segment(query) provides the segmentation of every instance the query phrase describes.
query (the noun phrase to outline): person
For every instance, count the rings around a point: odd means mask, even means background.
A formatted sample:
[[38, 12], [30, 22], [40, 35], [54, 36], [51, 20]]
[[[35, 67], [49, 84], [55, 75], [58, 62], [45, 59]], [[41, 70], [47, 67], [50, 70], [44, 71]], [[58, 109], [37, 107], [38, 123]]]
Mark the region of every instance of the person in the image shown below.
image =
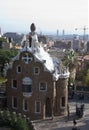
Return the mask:
[[76, 126], [77, 124], [77, 122], [74, 118], [73, 120], [73, 125], [74, 125], [72, 129], [73, 130], [81, 130]]
[[73, 123], [74, 127], [77, 125], [77, 121], [74, 119], [73, 118]]

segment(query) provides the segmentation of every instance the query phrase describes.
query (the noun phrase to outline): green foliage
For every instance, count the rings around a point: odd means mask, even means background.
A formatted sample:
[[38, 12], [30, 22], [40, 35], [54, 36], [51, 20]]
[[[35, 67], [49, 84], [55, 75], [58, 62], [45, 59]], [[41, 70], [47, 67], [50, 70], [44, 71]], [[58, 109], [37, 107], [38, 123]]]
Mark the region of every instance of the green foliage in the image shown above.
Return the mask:
[[75, 53], [73, 50], [65, 50], [64, 53], [63, 63], [64, 65], [69, 67], [69, 69], [74, 68], [75, 67], [77, 62], [75, 62], [76, 58]]
[[0, 49], [0, 65], [2, 63], [3, 64], [9, 62], [12, 57], [16, 56], [17, 52], [17, 50], [15, 49], [7, 50], [9, 51], [2, 49]]
[[16, 56], [18, 51], [16, 50], [18, 49], [12, 49], [8, 50], [0, 49], [0, 62], [1, 70], [1, 74], [3, 72], [3, 68], [5, 63], [9, 63], [11, 59], [12, 58]]
[[81, 72], [76, 76], [76, 80], [81, 81], [87, 85], [89, 85], [89, 62], [86, 63], [86, 68], [85, 66], [83, 70], [81, 70]]
[[0, 76], [0, 83], [3, 83], [7, 81], [7, 79], [3, 77]]
[[86, 74], [84, 78], [85, 80], [85, 82], [88, 86], [89, 84], [89, 69], [88, 69]]
[[0, 111], [0, 127], [14, 128], [12, 129], [17, 130], [30, 130], [28, 124], [25, 119], [25, 118], [22, 117], [22, 115], [18, 115], [14, 112], [11, 113], [10, 111], [6, 110], [2, 111]]
[[6, 42], [6, 39], [4, 37], [0, 37], [0, 42]]
[[70, 75], [69, 80], [69, 84], [74, 83], [75, 79], [75, 69], [77, 64], [76, 53], [72, 50], [65, 50], [64, 53], [63, 64], [67, 67], [69, 68]]
[[20, 117], [18, 117], [15, 125], [15, 129], [18, 130], [28, 130], [28, 127], [26, 123], [25, 119], [24, 119]]

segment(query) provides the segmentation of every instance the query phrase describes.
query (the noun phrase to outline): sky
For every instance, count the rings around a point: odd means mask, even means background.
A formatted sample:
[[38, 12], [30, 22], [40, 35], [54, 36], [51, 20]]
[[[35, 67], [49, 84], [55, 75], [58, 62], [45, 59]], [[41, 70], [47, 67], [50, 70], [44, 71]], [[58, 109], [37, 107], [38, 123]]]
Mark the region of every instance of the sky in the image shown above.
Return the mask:
[[[3, 34], [5, 32], [16, 32], [20, 33], [29, 32], [31, 23], [35, 23], [36, 27], [36, 31], [44, 33], [45, 32], [52, 32], [56, 33], [58, 29], [60, 34], [61, 34], [64, 29], [65, 31], [65, 33], [83, 33], [84, 29], [83, 31], [84, 26], [87, 27], [89, 27], [89, 16], [88, 18], [89, 12], [89, 4], [88, 0], [0, 0], [0, 26], [2, 30]], [[85, 33], [89, 32], [87, 28]], [[78, 29], [76, 32], [75, 28], [79, 28]]]

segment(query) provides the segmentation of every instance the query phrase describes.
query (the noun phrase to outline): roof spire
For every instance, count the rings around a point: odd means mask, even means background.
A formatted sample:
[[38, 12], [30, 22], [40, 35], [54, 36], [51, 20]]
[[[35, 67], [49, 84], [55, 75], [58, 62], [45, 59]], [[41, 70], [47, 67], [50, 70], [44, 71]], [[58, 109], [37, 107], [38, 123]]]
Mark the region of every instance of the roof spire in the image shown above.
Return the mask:
[[32, 23], [30, 27], [31, 32], [34, 33], [36, 29], [36, 27], [34, 23]]
[[32, 23], [30, 27], [31, 32], [29, 34], [29, 46], [33, 49], [31, 50], [36, 50], [37, 48], [38, 39], [37, 34], [35, 31], [36, 29], [36, 27], [34, 23]]

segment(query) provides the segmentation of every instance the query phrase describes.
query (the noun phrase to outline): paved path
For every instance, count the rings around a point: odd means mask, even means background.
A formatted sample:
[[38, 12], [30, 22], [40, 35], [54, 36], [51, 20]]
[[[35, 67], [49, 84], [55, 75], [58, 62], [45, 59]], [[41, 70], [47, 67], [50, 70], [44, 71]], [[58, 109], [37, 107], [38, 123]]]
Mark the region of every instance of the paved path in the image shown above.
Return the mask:
[[[55, 119], [57, 120], [54, 119], [54, 120], [43, 121], [38, 123], [34, 123], [36, 130], [72, 130], [73, 126], [73, 121], [63, 121], [65, 120], [61, 121], [59, 118], [59, 120]], [[89, 118], [83, 117], [85, 118], [78, 120], [77, 121], [77, 127], [81, 129], [79, 130], [89, 130]], [[87, 116], [89, 117], [89, 115]]]
[[[72, 130], [73, 126], [73, 118], [75, 117], [74, 112], [75, 114], [75, 103], [74, 102], [72, 103], [73, 102], [70, 103], [71, 107], [71, 113], [70, 118], [68, 121], [67, 117], [55, 117], [53, 120], [49, 119], [44, 121], [40, 120], [42, 121], [39, 121], [33, 123], [36, 130]], [[79, 130], [89, 130], [89, 104], [87, 103], [86, 102], [85, 107], [84, 117], [79, 119], [76, 119], [77, 123], [77, 127], [81, 129]]]

